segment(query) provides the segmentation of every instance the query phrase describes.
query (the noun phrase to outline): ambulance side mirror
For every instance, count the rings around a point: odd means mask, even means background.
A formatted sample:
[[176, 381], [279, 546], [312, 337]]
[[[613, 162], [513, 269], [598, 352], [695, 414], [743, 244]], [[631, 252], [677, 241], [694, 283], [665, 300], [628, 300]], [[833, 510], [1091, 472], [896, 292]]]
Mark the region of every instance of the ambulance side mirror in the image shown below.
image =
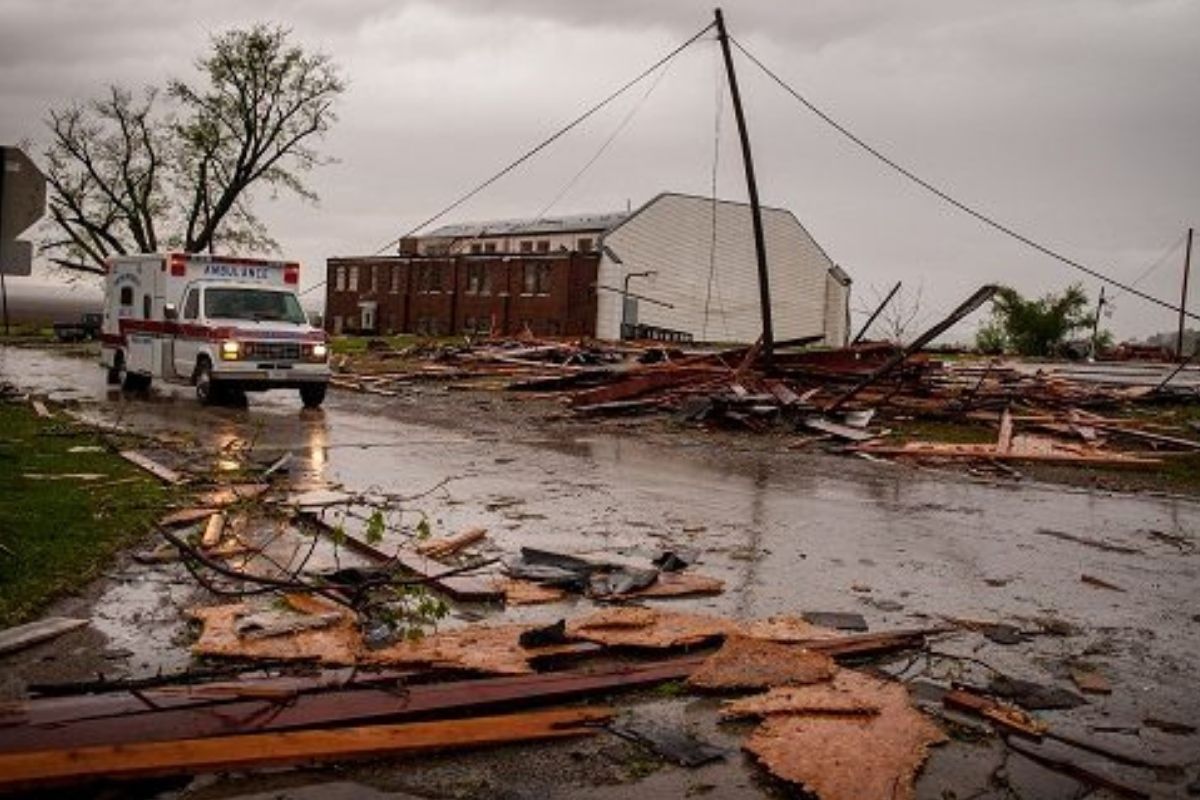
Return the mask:
[[167, 303], [164, 307], [164, 320], [173, 321], [178, 319], [178, 308], [173, 304]]

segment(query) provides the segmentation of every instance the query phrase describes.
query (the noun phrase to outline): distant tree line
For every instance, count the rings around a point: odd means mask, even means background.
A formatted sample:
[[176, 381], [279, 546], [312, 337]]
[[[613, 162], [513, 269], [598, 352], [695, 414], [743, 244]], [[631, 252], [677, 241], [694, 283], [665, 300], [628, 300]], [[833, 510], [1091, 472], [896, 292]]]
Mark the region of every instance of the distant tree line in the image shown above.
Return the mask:
[[[1096, 316], [1081, 285], [1073, 285], [1060, 293], [1048, 293], [1037, 299], [1026, 298], [1010, 287], [1001, 287], [993, 300], [991, 317], [976, 333], [976, 348], [989, 354], [1012, 353], [1025, 356], [1046, 357], [1064, 355], [1067, 348], [1082, 349], [1089, 351]], [[1108, 330], [1097, 331], [1094, 347], [1097, 352], [1111, 348], [1114, 339]]]

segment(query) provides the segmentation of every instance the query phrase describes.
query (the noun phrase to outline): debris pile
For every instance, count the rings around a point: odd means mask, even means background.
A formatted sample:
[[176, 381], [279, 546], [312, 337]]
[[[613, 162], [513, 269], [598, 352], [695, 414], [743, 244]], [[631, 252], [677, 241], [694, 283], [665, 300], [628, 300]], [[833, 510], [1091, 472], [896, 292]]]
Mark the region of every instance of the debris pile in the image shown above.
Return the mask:
[[[364, 358], [341, 366], [352, 371], [335, 377], [335, 386], [394, 397], [418, 381], [443, 380], [452, 388], [495, 389], [559, 399], [580, 419], [666, 413], [681, 422], [750, 431], [795, 431], [869, 457], [935, 460], [1057, 463], [1142, 468], [1158, 465], [1166, 453], [1200, 451], [1192, 430], [1156, 429], [1152, 423], [1125, 416], [1099, 416], [1098, 411], [1121, 412], [1136, 404], [1197, 399], [1195, 389], [1170, 387], [1170, 379], [1149, 386], [1143, 375], [1072, 373], [1052, 367], [992, 359], [936, 359], [923, 348], [990, 298], [996, 287], [984, 286], [949, 316], [905, 347], [869, 341], [835, 349], [811, 349], [820, 336], [778, 343], [768, 359], [759, 345], [721, 350], [685, 350], [656, 343], [601, 344], [579, 341], [508, 340], [468, 342], [460, 346], [419, 346], [396, 352], [370, 351]], [[906, 422], [926, 420], [1000, 430], [996, 447], [980, 442], [943, 442], [903, 437]], [[1028, 430], [1014, 437], [1014, 424]]]

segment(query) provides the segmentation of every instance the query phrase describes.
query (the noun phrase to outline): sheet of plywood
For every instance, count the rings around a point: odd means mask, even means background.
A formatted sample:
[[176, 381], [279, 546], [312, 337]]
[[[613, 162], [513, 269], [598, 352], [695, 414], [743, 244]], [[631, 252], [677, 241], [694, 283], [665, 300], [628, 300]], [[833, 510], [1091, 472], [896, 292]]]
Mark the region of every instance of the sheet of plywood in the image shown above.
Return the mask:
[[831, 680], [838, 667], [830, 656], [795, 645], [783, 644], [738, 636], [729, 636], [718, 651], [711, 655], [700, 668], [689, 677], [688, 685], [695, 688], [710, 690], [760, 689], [778, 686], [816, 683]]

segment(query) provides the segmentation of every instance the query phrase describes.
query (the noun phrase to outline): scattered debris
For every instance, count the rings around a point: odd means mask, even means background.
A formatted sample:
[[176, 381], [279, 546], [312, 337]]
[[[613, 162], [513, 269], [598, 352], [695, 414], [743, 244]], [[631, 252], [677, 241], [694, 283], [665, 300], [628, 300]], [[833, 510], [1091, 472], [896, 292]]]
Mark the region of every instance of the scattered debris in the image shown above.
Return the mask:
[[418, 543], [415, 549], [420, 554], [428, 557], [440, 559], [448, 557], [457, 553], [463, 549], [482, 540], [487, 534], [487, 528], [477, 527], [465, 530], [454, 536], [438, 539], [433, 539]]
[[1116, 585], [1097, 577], [1087, 574], [1082, 574], [1080, 578], [1081, 582], [1100, 588], [1124, 593], [1124, 589]]
[[667, 729], [660, 726], [636, 720], [625, 720], [609, 724], [608, 730], [620, 737], [647, 747], [667, 760], [680, 766], [692, 768], [723, 759], [727, 754], [724, 749], [698, 739], [688, 734]]
[[34, 399], [35, 400], [31, 400], [31, 405], [36, 414], [39, 418], [48, 419], [53, 416], [42, 401]]
[[1153, 717], [1147, 717], [1143, 720], [1143, 724], [1169, 734], [1183, 736], [1187, 736], [1197, 733], [1197, 728], [1195, 725]]
[[87, 625], [89, 620], [55, 616], [21, 625], [0, 630], [0, 654], [14, 652], [54, 638]]
[[1086, 704], [1086, 700], [1073, 692], [1056, 686], [1049, 686], [1030, 681], [997, 675], [990, 680], [988, 689], [992, 694], [1011, 701], [1028, 710], [1050, 710], [1074, 708]]
[[717, 640], [738, 631], [737, 624], [722, 618], [699, 614], [656, 610], [634, 607], [617, 607], [597, 611], [579, 620], [575, 620], [567, 625], [570, 636], [610, 647], [624, 647], [664, 649], [698, 645]]
[[780, 686], [808, 684], [831, 680], [837, 668], [832, 658], [824, 653], [805, 649], [796, 645], [783, 644], [735, 635], [726, 638], [721, 648], [706, 660], [702, 666], [688, 678], [688, 685], [694, 688], [709, 690], [764, 689]]
[[218, 545], [225, 527], [225, 514], [218, 512], [211, 515], [208, 520], [201, 538], [201, 547], [208, 549], [212, 549]]
[[1081, 667], [1073, 667], [1071, 671], [1072, 680], [1081, 691], [1092, 694], [1112, 694], [1112, 683], [1102, 674], [1094, 670]]
[[869, 629], [865, 618], [860, 614], [849, 612], [836, 612], [815, 611], [811, 612], [805, 612], [801, 615], [805, 621], [815, 626], [833, 629], [865, 632]]
[[138, 451], [132, 450], [119, 451], [121, 457], [146, 471], [168, 484], [177, 485], [184, 483], [186, 479], [182, 473], [167, 467]]
[[744, 745], [774, 776], [798, 785], [824, 800], [846, 800], [883, 797], [912, 800], [915, 778], [927, 756], [929, 746], [945, 741], [943, 732], [912, 705], [904, 685], [843, 668], [830, 681], [807, 686], [773, 690], [768, 695], [731, 705], [739, 716], [756, 712], [765, 718]]

